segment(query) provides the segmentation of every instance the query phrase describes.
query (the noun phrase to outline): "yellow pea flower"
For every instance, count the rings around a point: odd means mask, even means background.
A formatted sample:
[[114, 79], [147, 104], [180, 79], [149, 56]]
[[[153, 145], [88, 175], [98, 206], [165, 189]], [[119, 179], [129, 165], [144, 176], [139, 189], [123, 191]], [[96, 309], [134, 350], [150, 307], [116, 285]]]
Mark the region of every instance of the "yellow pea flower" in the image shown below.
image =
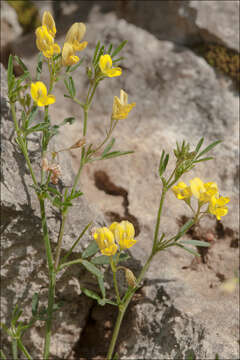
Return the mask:
[[208, 209], [208, 210], [211, 214], [215, 215], [218, 220], [221, 220], [221, 217], [226, 215], [228, 213], [228, 209], [226, 205], [230, 200], [230, 198], [226, 197], [221, 197], [217, 198], [216, 196], [212, 196]]
[[99, 62], [99, 67], [103, 74], [109, 77], [113, 77], [120, 76], [122, 72], [122, 69], [119, 67], [113, 68], [112, 65], [112, 60], [110, 55], [108, 54], [104, 55], [101, 55]]
[[129, 113], [136, 104], [135, 102], [130, 104], [128, 104], [128, 95], [125, 91], [121, 89], [120, 92], [120, 97], [119, 99], [116, 95], [114, 98], [113, 108], [112, 113], [112, 119], [117, 120], [119, 120], [127, 118]]
[[134, 226], [128, 221], [123, 221], [119, 223], [117, 222], [113, 222], [109, 228], [109, 229], [114, 235], [116, 241], [119, 245], [121, 250], [123, 250], [129, 248], [134, 245], [137, 241], [134, 238], [135, 233]]
[[44, 106], [46, 106], [55, 103], [55, 96], [50, 94], [48, 96], [47, 91], [47, 89], [44, 83], [40, 81], [39, 81], [35, 83], [31, 83], [31, 95], [33, 99], [37, 104], [39, 107]]
[[65, 42], [67, 43], [71, 43], [75, 52], [77, 51], [81, 51], [87, 46], [88, 42], [84, 41], [85, 42], [80, 43], [81, 40], [84, 36], [86, 31], [86, 27], [84, 23], [74, 23], [70, 28], [66, 36]]
[[79, 60], [80, 60], [78, 56], [75, 55], [75, 52], [72, 44], [70, 43], [64, 43], [62, 51], [62, 62], [63, 66], [68, 66], [76, 64]]
[[43, 52], [43, 55], [48, 58], [50, 58], [55, 54], [57, 54], [61, 52], [60, 46], [59, 45], [54, 43], [54, 39], [50, 34], [48, 31], [46, 26], [44, 25], [42, 26], [37, 28], [35, 34], [36, 32], [36, 44], [38, 49]]
[[178, 184], [172, 187], [172, 190], [176, 197], [181, 200], [188, 199], [192, 196], [192, 192], [190, 186], [188, 186], [183, 182], [179, 182]]
[[196, 177], [192, 180], [190, 180], [190, 186], [193, 196], [195, 196], [201, 204], [202, 203], [206, 203], [210, 201], [213, 195], [214, 195], [218, 192], [218, 188], [216, 183], [214, 182], [209, 182], [204, 184], [202, 180], [201, 179]]
[[115, 243], [113, 234], [107, 227], [103, 227], [101, 228], [97, 228], [93, 236], [94, 239], [97, 243], [100, 250], [103, 255], [112, 256], [115, 254], [118, 248], [116, 244]]
[[47, 30], [52, 37], [54, 38], [56, 33], [56, 29], [55, 22], [50, 12], [46, 11], [43, 14], [42, 21], [42, 25], [45, 26], [46, 26]]

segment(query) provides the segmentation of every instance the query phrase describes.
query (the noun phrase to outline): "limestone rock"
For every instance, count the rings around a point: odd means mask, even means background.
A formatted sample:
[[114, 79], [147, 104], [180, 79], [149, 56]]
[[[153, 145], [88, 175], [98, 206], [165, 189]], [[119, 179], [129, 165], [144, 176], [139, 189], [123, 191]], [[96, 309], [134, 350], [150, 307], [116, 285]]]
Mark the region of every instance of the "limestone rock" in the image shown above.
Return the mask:
[[[216, 158], [208, 163], [202, 163], [183, 178], [184, 182], [197, 175], [205, 181], [217, 181], [222, 195], [230, 196], [229, 213], [219, 226], [214, 219], [203, 221], [198, 234], [199, 239], [213, 238], [210, 250], [201, 256], [199, 264], [191, 255], [178, 249], [173, 248], [158, 255], [149, 270], [143, 293], [143, 301], [136, 305], [133, 326], [128, 328], [129, 346], [126, 339], [119, 343], [118, 351], [123, 358], [181, 358], [194, 353], [196, 358], [215, 358], [217, 352], [222, 359], [238, 359], [238, 296], [236, 292], [229, 297], [220, 291], [221, 280], [233, 277], [238, 267], [238, 249], [232, 246], [238, 235], [238, 173], [236, 160], [238, 156], [238, 125], [239, 101], [231, 86], [231, 82], [217, 75], [209, 65], [190, 50], [166, 41], [160, 41], [153, 35], [123, 20], [118, 20], [112, 13], [98, 17], [90, 16], [85, 39], [90, 43], [84, 53], [88, 61], [99, 39], [106, 45], [113, 41], [114, 47], [127, 38], [128, 43], [123, 52], [124, 59], [121, 64], [124, 74], [120, 77], [103, 81], [98, 88], [89, 116], [87, 143], [98, 144], [103, 137], [111, 115], [113, 95], [118, 95], [122, 87], [129, 95], [129, 101], [138, 103], [127, 120], [119, 121], [115, 134], [116, 140], [115, 149], [134, 150], [134, 154], [111, 161], [104, 161], [87, 165], [82, 178], [82, 188], [89, 203], [94, 203], [110, 222], [122, 218], [128, 218], [138, 229], [138, 243], [130, 251], [142, 263], [150, 251], [161, 188], [157, 170], [162, 149], [171, 152], [177, 141], [187, 140], [194, 147], [203, 135], [206, 145], [220, 138], [224, 142], [210, 153]], [[75, 116], [78, 121], [61, 134], [59, 141], [67, 146], [73, 144], [81, 135], [83, 118], [79, 106], [63, 98], [64, 85], [60, 82], [53, 91], [57, 99], [56, 106], [51, 107], [50, 112], [56, 123], [69, 116]], [[162, 218], [162, 229], [169, 237], [177, 231], [184, 216], [191, 216], [182, 201], [177, 201], [173, 194], [169, 194]], [[36, 54], [30, 54], [26, 47], [29, 37], [18, 43], [18, 52], [33, 71]], [[74, 77], [79, 99], [86, 93], [87, 83], [84, 65]], [[79, 161], [79, 151], [72, 151], [72, 162], [75, 172]], [[109, 189], [109, 180], [115, 187], [115, 196]], [[170, 160], [169, 174], [174, 163]], [[81, 349], [74, 355], [80, 357]], [[47, 75], [42, 78], [47, 82]], [[61, 45], [64, 40], [59, 38]]]
[[171, 1], [167, 0], [161, 1], [141, 1], [133, 0], [123, 1], [119, 0], [118, 3], [117, 13], [129, 21], [141, 27], [146, 29], [162, 40], [172, 41], [179, 44], [186, 45], [192, 45], [203, 41], [206, 42], [222, 44], [229, 48], [239, 51], [239, 2], [234, 0], [230, 0], [186, 1]]

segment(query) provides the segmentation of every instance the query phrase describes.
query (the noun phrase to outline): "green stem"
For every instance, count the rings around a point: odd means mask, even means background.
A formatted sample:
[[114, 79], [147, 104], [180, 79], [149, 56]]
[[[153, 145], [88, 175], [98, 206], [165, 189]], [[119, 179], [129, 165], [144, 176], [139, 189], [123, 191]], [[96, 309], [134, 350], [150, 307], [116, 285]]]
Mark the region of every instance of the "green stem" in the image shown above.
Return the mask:
[[18, 360], [18, 352], [17, 345], [17, 341], [16, 339], [12, 339], [12, 348], [13, 360]]
[[32, 359], [31, 355], [30, 355], [25, 347], [22, 342], [21, 339], [18, 339], [17, 342], [17, 344], [19, 348], [24, 354], [27, 358], [28, 360], [32, 360]]
[[155, 227], [155, 231], [153, 245], [153, 250], [157, 249], [156, 248], [158, 238], [160, 223], [162, 210], [165, 197], [167, 190], [167, 189], [164, 185], [163, 188], [160, 200], [159, 208], [158, 210], [157, 219]]
[[55, 266], [55, 271], [57, 270], [59, 263], [61, 251], [62, 241], [64, 232], [64, 228], [67, 215], [64, 213], [62, 218], [60, 230], [58, 240], [56, 252]]
[[46, 217], [44, 200], [40, 198], [39, 198], [41, 214], [42, 222], [43, 238], [45, 246], [46, 253], [48, 266], [49, 278], [48, 302], [47, 316], [46, 325], [45, 337], [44, 352], [44, 360], [47, 360], [49, 356], [50, 348], [51, 335], [52, 319], [53, 310], [55, 293], [55, 286], [56, 278], [54, 270], [52, 252], [49, 238]]
[[117, 300], [118, 305], [121, 304], [121, 301], [118, 287], [116, 275], [117, 270], [113, 262], [112, 256], [110, 260], [111, 268], [113, 273], [113, 277], [115, 292], [116, 292]]
[[115, 347], [116, 341], [118, 337], [119, 332], [124, 315], [127, 307], [125, 306], [122, 308], [119, 307], [118, 314], [114, 329], [110, 345], [108, 351], [107, 356], [107, 360], [111, 360], [112, 359], [112, 355]]
[[137, 286], [131, 290], [123, 300], [124, 301], [123, 303], [119, 305], [118, 316], [115, 325], [110, 345], [108, 351], [107, 356], [107, 360], [111, 360], [115, 346], [119, 333], [119, 332], [124, 315], [129, 304], [132, 298], [144, 276], [149, 267], [151, 261], [154, 255], [151, 253], [140, 274], [137, 280]]
[[74, 260], [64, 263], [59, 266], [59, 271], [63, 269], [64, 267], [69, 266], [75, 264], [77, 264], [82, 263], [82, 259], [78, 259]]
[[52, 322], [53, 310], [55, 293], [55, 289], [56, 277], [54, 272], [52, 272], [49, 277], [48, 301], [47, 317], [46, 324], [45, 340], [44, 349], [44, 354], [43, 356], [44, 360], [48, 360], [50, 351], [51, 336]]

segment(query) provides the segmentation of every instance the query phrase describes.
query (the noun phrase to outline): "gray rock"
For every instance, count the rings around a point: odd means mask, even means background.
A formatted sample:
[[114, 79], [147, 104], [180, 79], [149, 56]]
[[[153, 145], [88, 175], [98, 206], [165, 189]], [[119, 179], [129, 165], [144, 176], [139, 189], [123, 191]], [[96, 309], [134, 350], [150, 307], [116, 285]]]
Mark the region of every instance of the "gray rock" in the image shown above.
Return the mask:
[[[195, 146], [200, 137], [205, 136], [205, 144], [220, 139], [224, 141], [211, 153], [216, 157], [212, 162], [201, 164], [183, 178], [184, 182], [197, 175], [205, 181], [216, 181], [223, 195], [230, 196], [229, 213], [222, 221], [222, 227], [212, 219], [204, 220], [199, 230], [202, 241], [212, 234], [214, 239], [210, 249], [198, 263], [187, 253], [173, 248], [158, 255], [149, 270], [143, 292], [143, 301], [132, 307], [135, 320], [122, 330], [130, 336], [121, 340], [118, 349], [123, 358], [184, 358], [194, 353], [196, 358], [214, 359], [217, 352], [222, 359], [238, 359], [238, 350], [237, 291], [229, 297], [220, 291], [221, 279], [233, 277], [238, 265], [237, 249], [231, 246], [233, 240], [237, 238], [238, 222], [238, 177], [237, 173], [238, 139], [237, 135], [239, 107], [238, 97], [232, 90], [230, 81], [223, 77], [218, 77], [209, 65], [186, 48], [164, 41], [160, 41], [153, 35], [110, 14], [95, 17], [94, 11], [87, 26], [86, 40], [90, 43], [84, 52], [88, 60], [99, 38], [105, 44], [112, 42], [116, 45], [127, 38], [129, 42], [123, 52], [125, 59], [121, 64], [124, 73], [120, 78], [108, 79], [101, 83], [90, 111], [87, 142], [97, 144], [101, 141], [111, 113], [113, 95], [118, 95], [121, 88], [128, 92], [130, 102], [136, 101], [137, 105], [127, 119], [119, 122], [116, 132], [116, 149], [135, 150], [135, 154], [114, 160], [87, 165], [81, 180], [86, 199], [106, 215], [109, 223], [118, 217], [132, 217], [139, 229], [138, 242], [130, 251], [137, 260], [142, 262], [150, 251], [161, 188], [157, 170], [162, 149], [171, 152], [176, 142], [185, 139]], [[61, 134], [58, 141], [66, 146], [73, 144], [82, 132], [82, 117], [79, 107], [63, 98], [64, 87], [60, 82], [53, 91], [57, 98], [56, 106], [51, 106], [50, 113], [56, 123], [68, 116], [75, 116], [78, 121]], [[190, 215], [183, 203], [169, 193], [162, 220], [162, 230], [169, 236], [179, 229], [179, 217]], [[33, 71], [36, 56], [27, 52], [28, 37], [18, 44], [18, 52]], [[87, 82], [84, 77], [85, 70], [83, 66], [74, 77], [80, 99], [85, 94]], [[119, 196], [109, 195], [108, 185], [98, 177], [100, 170], [109, 176]], [[79, 151], [72, 151], [72, 164], [75, 172], [79, 161]], [[82, 355], [81, 350], [75, 350], [75, 357]], [[174, 163], [170, 160], [169, 173]], [[107, 310], [103, 309], [103, 316], [107, 316]], [[64, 39], [58, 38], [61, 45]], [[42, 78], [47, 81], [47, 76]]]
[[119, 16], [123, 17], [136, 25], [146, 29], [162, 40], [172, 41], [179, 44], [186, 45], [192, 45], [201, 42], [206, 42], [222, 44], [229, 48], [239, 51], [239, 2], [234, 0], [229, 0], [189, 1], [171, 1], [167, 0], [155, 1], [144, 1], [130, 0], [126, 2], [119, 0], [119, 4], [117, 12]]

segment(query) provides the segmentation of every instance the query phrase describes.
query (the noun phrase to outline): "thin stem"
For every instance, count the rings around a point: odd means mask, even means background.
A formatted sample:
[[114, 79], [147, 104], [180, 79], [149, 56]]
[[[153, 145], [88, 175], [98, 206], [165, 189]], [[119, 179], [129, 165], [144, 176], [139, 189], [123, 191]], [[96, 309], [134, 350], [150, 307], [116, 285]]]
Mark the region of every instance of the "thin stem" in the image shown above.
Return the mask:
[[12, 339], [12, 348], [13, 360], [18, 360], [18, 352], [17, 345], [17, 341], [16, 339]]
[[66, 214], [67, 213], [63, 214], [61, 224], [58, 240], [56, 252], [55, 266], [55, 271], [57, 270], [59, 263], [61, 251], [62, 241], [64, 232], [64, 228], [66, 219]]
[[74, 264], [78, 264], [82, 262], [82, 259], [78, 259], [74, 260], [64, 263], [59, 266], [59, 271], [63, 269], [64, 267], [69, 266]]
[[111, 124], [110, 128], [109, 132], [108, 132], [106, 137], [99, 146], [98, 145], [96, 149], [94, 149], [94, 153], [95, 153], [100, 150], [101, 147], [107, 142], [114, 130], [118, 122], [119, 121], [115, 121], [115, 122], [112, 126], [112, 121]]
[[112, 359], [112, 355], [115, 347], [116, 341], [118, 337], [119, 332], [122, 321], [127, 307], [124, 306], [121, 310], [119, 307], [117, 319], [115, 325], [114, 330], [111, 341], [108, 351], [107, 356], [107, 360], [111, 360]]
[[121, 324], [126, 310], [132, 298], [144, 276], [149, 267], [151, 261], [153, 257], [153, 252], [152, 252], [144, 266], [136, 282], [137, 282], [137, 287], [133, 288], [130, 290], [122, 301], [122, 304], [119, 304], [119, 308], [118, 315], [115, 325], [111, 341], [107, 355], [107, 360], [111, 360], [115, 346], [118, 336]]
[[73, 250], [77, 245], [82, 237], [89, 227], [90, 226], [92, 225], [92, 220], [83, 230], [79, 236], [70, 249], [67, 253], [62, 259], [62, 261], [61, 259], [62, 263], [67, 260], [67, 259], [72, 252]]
[[165, 197], [167, 190], [167, 189], [164, 185], [163, 187], [162, 193], [161, 195], [159, 207], [158, 211], [156, 224], [155, 227], [155, 231], [153, 245], [153, 251], [154, 249], [155, 251], [158, 238], [160, 223], [162, 210]]
[[47, 317], [46, 324], [45, 340], [44, 349], [44, 357], [43, 355], [44, 360], [48, 360], [50, 351], [51, 334], [52, 322], [53, 311], [55, 292], [55, 287], [56, 279], [54, 271], [53, 273], [52, 271], [49, 277], [48, 301]]
[[118, 287], [116, 275], [116, 271], [117, 271], [113, 262], [112, 256], [110, 260], [111, 267], [113, 274], [113, 278], [115, 291], [116, 293], [118, 306], [121, 302], [121, 301]]
[[19, 348], [24, 354], [27, 358], [28, 360], [32, 360], [32, 357], [31, 356], [23, 344], [20, 338], [19, 340], [18, 338], [17, 343], [17, 344]]
[[54, 303], [55, 291], [55, 287], [56, 277], [54, 272], [52, 251], [49, 238], [47, 225], [45, 209], [44, 200], [40, 198], [39, 198], [41, 214], [42, 221], [43, 237], [47, 257], [49, 277], [48, 303], [47, 315], [46, 328], [45, 336], [44, 353], [44, 360], [47, 360], [49, 356], [50, 348], [51, 337], [52, 317]]

